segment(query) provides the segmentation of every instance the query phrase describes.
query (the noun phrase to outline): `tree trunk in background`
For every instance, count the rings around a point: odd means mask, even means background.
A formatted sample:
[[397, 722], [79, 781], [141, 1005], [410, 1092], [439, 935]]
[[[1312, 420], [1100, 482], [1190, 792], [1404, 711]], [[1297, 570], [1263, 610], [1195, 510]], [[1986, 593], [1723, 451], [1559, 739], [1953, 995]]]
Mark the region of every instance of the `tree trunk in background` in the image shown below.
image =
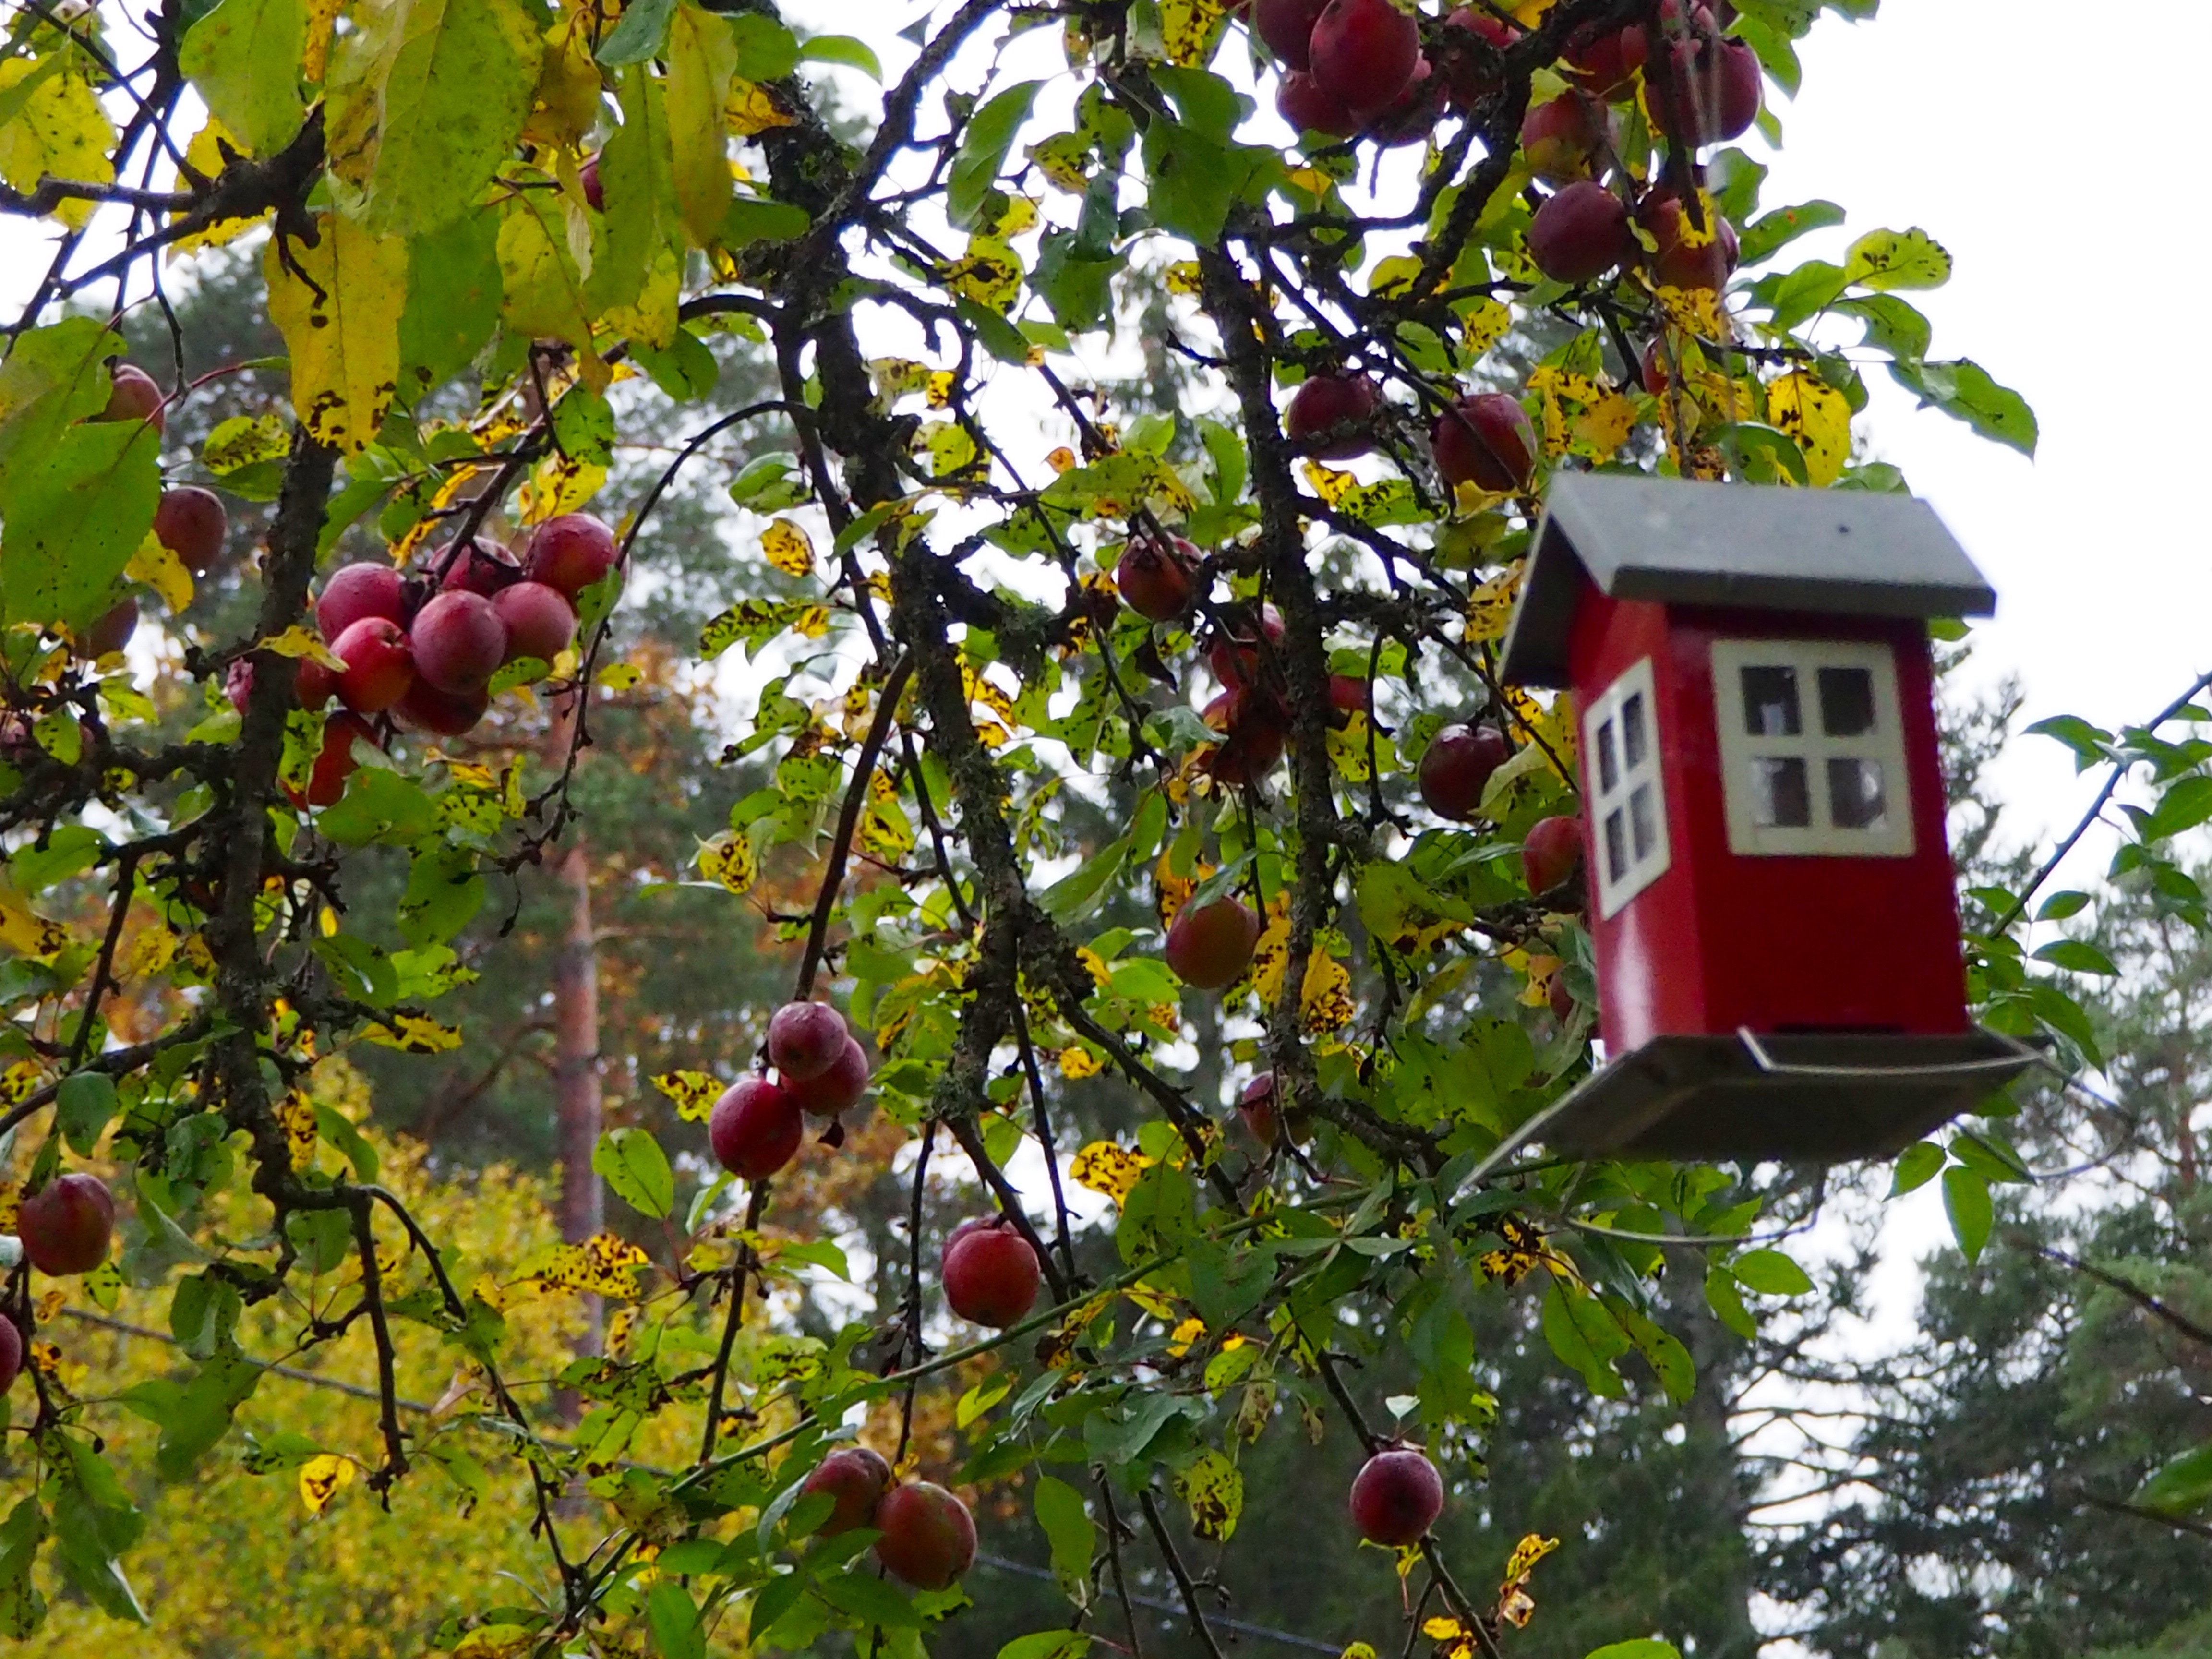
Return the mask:
[[[562, 1169], [561, 1221], [563, 1240], [576, 1243], [599, 1232], [604, 1223], [603, 1188], [592, 1160], [601, 1131], [602, 1095], [599, 1061], [600, 1029], [588, 854], [580, 834], [563, 851], [556, 873], [571, 895], [570, 921], [555, 968], [556, 1078], [559, 1146]], [[599, 1297], [586, 1297], [590, 1327], [580, 1347], [586, 1352], [598, 1351], [600, 1321]]]

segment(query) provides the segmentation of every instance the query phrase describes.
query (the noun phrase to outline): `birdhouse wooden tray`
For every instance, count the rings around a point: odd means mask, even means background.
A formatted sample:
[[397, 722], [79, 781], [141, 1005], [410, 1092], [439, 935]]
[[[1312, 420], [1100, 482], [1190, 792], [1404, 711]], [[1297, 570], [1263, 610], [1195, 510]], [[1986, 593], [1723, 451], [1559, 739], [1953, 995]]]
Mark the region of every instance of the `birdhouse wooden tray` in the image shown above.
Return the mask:
[[1690, 1160], [1741, 1159], [1832, 1162], [1891, 1156], [2006, 1085], [2041, 1058], [2036, 1049], [2009, 1036], [1976, 1029], [1954, 1036], [1838, 1033], [1661, 1036], [1608, 1064], [1530, 1124], [1518, 1139], [1583, 1155]]

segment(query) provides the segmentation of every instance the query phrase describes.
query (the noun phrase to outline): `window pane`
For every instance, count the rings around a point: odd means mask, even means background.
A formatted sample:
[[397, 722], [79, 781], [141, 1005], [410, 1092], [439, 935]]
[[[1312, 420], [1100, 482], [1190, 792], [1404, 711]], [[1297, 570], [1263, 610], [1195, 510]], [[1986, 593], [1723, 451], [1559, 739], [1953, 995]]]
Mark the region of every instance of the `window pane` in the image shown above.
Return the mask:
[[1604, 823], [1604, 836], [1607, 854], [1607, 881], [1618, 883], [1626, 874], [1631, 864], [1627, 848], [1623, 811], [1617, 809], [1607, 816]]
[[1601, 793], [1611, 793], [1618, 786], [1619, 775], [1616, 757], [1613, 722], [1609, 720], [1600, 724], [1596, 733]]
[[1632, 772], [1644, 762], [1647, 752], [1644, 696], [1639, 691], [1628, 697], [1623, 703], [1620, 715], [1623, 757], [1625, 768]]
[[1758, 757], [1751, 760], [1753, 820], [1758, 826], [1770, 828], [1808, 828], [1811, 819], [1807, 767], [1804, 759], [1793, 757]]
[[1796, 736], [1802, 732], [1796, 670], [1789, 666], [1746, 666], [1740, 671], [1747, 734], [1762, 737]]
[[1656, 848], [1657, 835], [1652, 786], [1646, 784], [1637, 787], [1631, 795], [1629, 807], [1634, 860], [1639, 864], [1650, 856]]
[[1887, 827], [1886, 802], [1882, 768], [1876, 761], [1852, 758], [1831, 758], [1826, 763], [1832, 822], [1839, 829], [1871, 830]]
[[1855, 737], [1872, 732], [1876, 723], [1872, 676], [1868, 669], [1858, 667], [1823, 667], [1818, 670], [1818, 688], [1823, 731], [1830, 737]]

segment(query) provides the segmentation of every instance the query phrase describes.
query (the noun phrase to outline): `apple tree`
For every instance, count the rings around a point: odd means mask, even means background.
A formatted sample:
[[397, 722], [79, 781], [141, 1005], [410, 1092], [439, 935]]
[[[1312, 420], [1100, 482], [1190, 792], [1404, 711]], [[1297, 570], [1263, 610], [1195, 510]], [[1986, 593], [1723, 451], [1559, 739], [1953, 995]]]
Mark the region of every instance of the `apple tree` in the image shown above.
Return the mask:
[[[1792, 245], [1844, 219], [1832, 203], [1769, 204], [1743, 138], [1799, 81], [1796, 46], [1823, 12], [1869, 17], [1875, 0], [1474, 0], [1452, 11], [1372, 0], [933, 4], [878, 39], [810, 33], [765, 0], [173, 0], [148, 14], [26, 0], [0, 47], [0, 210], [45, 240], [0, 371], [3, 1125], [18, 1255], [4, 1288], [14, 1495], [0, 1527], [0, 1629], [27, 1635], [60, 1591], [143, 1620], [128, 1561], [142, 1520], [103, 1437], [128, 1419], [157, 1430], [162, 1479], [198, 1479], [273, 1364], [360, 1362], [380, 1403], [374, 1439], [284, 1454], [371, 1497], [499, 1465], [525, 1474], [541, 1570], [451, 1611], [434, 1645], [471, 1656], [804, 1648], [836, 1629], [875, 1651], [919, 1653], [963, 1603], [976, 1491], [1031, 1509], [1067, 1598], [1066, 1620], [1005, 1650], [1033, 1659], [1118, 1640], [1132, 1554], [1164, 1564], [1200, 1648], [1218, 1652], [1195, 1551], [1240, 1526], [1243, 1450], [1264, 1436], [1349, 1437], [1368, 1455], [1336, 1539], [1376, 1544], [1375, 1641], [1496, 1656], [1540, 1600], [1542, 1536], [1500, 1560], [1449, 1560], [1431, 1524], [1474, 1494], [1495, 1402], [1477, 1388], [1466, 1295], [1525, 1304], [1557, 1360], [1598, 1395], [1690, 1399], [1698, 1370], [1654, 1281], [1687, 1249], [1714, 1316], [1744, 1333], [1808, 1283], [1737, 1170], [1563, 1159], [1516, 1133], [1592, 1065], [1571, 722], [1563, 704], [1499, 684], [1494, 657], [1547, 479], [1595, 466], [1812, 489], [1900, 489], [1853, 449], [1872, 368], [1997, 441], [2033, 448], [2029, 410], [1972, 360], [1941, 358], [1907, 293], [1945, 281], [1949, 256], [1923, 231], [1872, 229], [1814, 259]], [[732, 750], [764, 763], [696, 860], [740, 929], [764, 860], [806, 870], [789, 1007], [748, 1011], [763, 1049], [659, 1079], [695, 1141], [614, 1128], [592, 1157], [631, 1223], [491, 1273], [423, 1224], [316, 1081], [339, 1050], [450, 1051], [457, 936], [580, 828], [576, 769], [607, 698], [641, 685], [618, 643], [670, 487], [737, 432], [755, 458], [727, 478], [726, 568], [696, 654], [752, 708]], [[887, 1159], [915, 1194], [905, 1249], [867, 1263], [898, 1315], [817, 1335], [777, 1323], [780, 1290], [846, 1261], [832, 1240], [770, 1231], [778, 1175], [805, 1136]], [[118, 333], [222, 243], [252, 248], [284, 356], [181, 374], [185, 343], [125, 362]], [[188, 1366], [116, 1394], [70, 1365], [58, 1309], [157, 1287]], [[1991, 1022], [2081, 1045], [2080, 1009], [2011, 940], [2031, 892], [1990, 894], [1971, 963]], [[580, 1292], [619, 1304], [606, 1352], [522, 1373], [507, 1335], [520, 1299]], [[1907, 1155], [1899, 1184], [1942, 1175], [1971, 1247], [2013, 1162], [1988, 1121]], [[457, 1390], [427, 1419], [400, 1410], [399, 1330], [434, 1333]], [[948, 1159], [973, 1170], [988, 1210], [926, 1251], [921, 1194]], [[2200, 754], [2083, 729], [2092, 758], [2156, 766], [2178, 829]], [[191, 448], [164, 443], [167, 415], [240, 374], [271, 389]], [[213, 630], [186, 615], [198, 579], [250, 558], [251, 626]], [[911, 1431], [918, 1388], [957, 1377], [957, 1457], [927, 1462]], [[738, 336], [774, 368], [763, 396], [713, 405], [716, 343]], [[1133, 348], [1179, 386], [1134, 416], [1098, 389]], [[1078, 1144], [1068, 1096], [1112, 1086], [1133, 1128]], [[637, 437], [690, 411], [688, 435], [633, 489]], [[1364, 1363], [1386, 1348], [1412, 1362], [1412, 1391], [1378, 1399]], [[183, 703], [144, 690], [149, 642], [189, 677]], [[2140, 859], [2185, 909], [2185, 877], [2145, 832]], [[257, 547], [228, 532], [228, 503], [267, 504]], [[863, 1102], [896, 1136], [845, 1133]], [[641, 1456], [678, 1423], [685, 1457]]]

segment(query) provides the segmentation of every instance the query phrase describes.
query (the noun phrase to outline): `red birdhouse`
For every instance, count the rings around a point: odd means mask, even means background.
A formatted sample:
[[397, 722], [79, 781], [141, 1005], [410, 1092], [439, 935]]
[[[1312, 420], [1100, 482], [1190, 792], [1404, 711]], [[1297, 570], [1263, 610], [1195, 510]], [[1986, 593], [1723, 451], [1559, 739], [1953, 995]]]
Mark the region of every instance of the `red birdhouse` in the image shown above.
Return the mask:
[[1893, 1153], [2031, 1064], [2033, 1050], [1974, 1027], [1968, 1017], [1932, 691], [1928, 617], [1989, 614], [1995, 594], [1927, 504], [1900, 495], [1726, 485], [1619, 475], [1573, 475], [1552, 488], [1501, 665], [1507, 683], [1569, 689], [1578, 716], [1589, 903], [1607, 1066], [1553, 1108], [1533, 1138], [1571, 1148], [1624, 1155], [1837, 1159]]

